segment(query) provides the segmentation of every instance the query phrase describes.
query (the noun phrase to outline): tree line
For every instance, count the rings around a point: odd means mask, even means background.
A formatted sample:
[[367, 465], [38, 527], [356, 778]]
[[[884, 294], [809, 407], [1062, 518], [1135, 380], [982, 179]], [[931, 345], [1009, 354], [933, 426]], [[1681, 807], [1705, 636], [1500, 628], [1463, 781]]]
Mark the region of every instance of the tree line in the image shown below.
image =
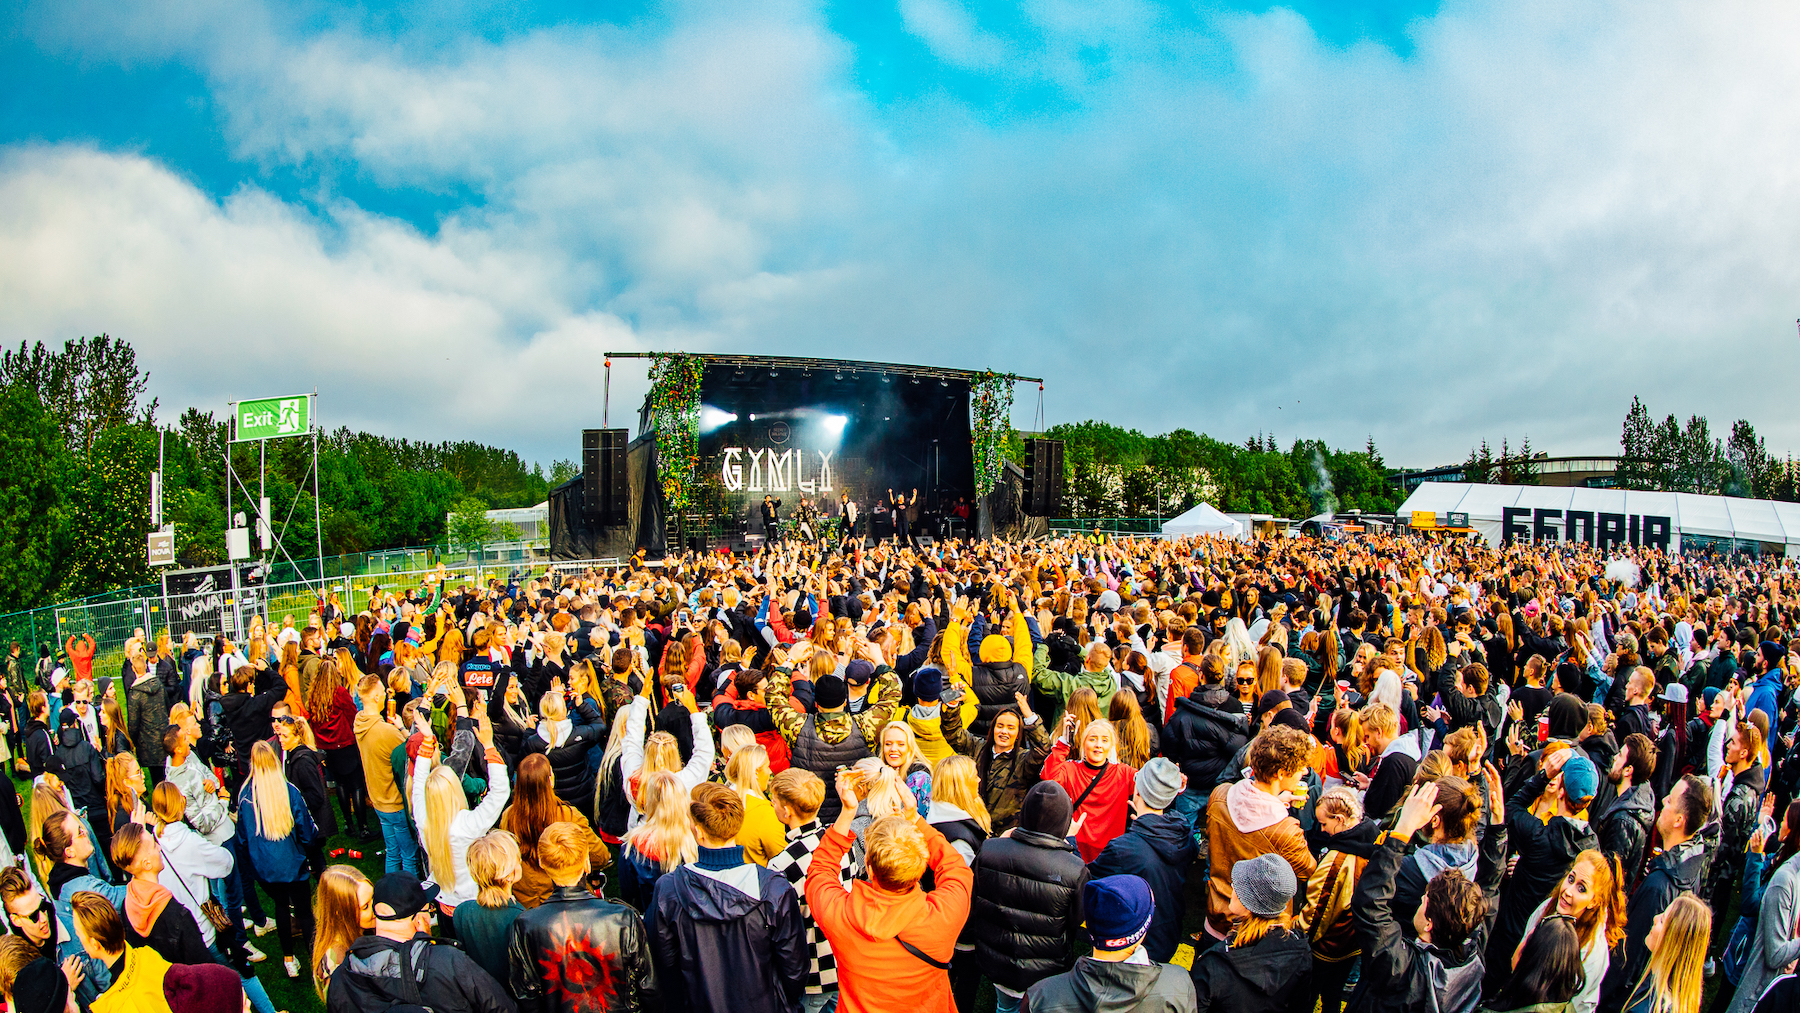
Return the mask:
[[[1044, 437], [1064, 441], [1065, 493], [1063, 508], [1072, 518], [1175, 516], [1204, 501], [1227, 513], [1264, 513], [1293, 519], [1342, 510], [1391, 513], [1402, 498], [1388, 481], [1388, 470], [1371, 436], [1362, 449], [1336, 450], [1317, 440], [1296, 440], [1284, 450], [1272, 435], [1258, 434], [1241, 443], [1226, 442], [1181, 428], [1162, 435], [1148, 435], [1099, 420], [1053, 426]], [[1008, 453], [1022, 463], [1023, 441], [1016, 438]]]
[[[302, 438], [231, 444], [229, 416], [189, 408], [171, 425], [159, 419], [149, 380], [129, 343], [104, 334], [70, 340], [57, 350], [40, 343], [0, 351], [0, 612], [20, 610], [150, 582], [145, 540], [150, 528], [150, 477], [162, 453], [165, 521], [175, 524], [177, 557], [183, 565], [223, 562], [227, 507], [253, 521], [258, 493], [271, 500], [271, 525], [296, 559], [314, 555], [312, 442]], [[448, 513], [534, 505], [578, 470], [571, 460], [530, 466], [514, 451], [468, 441], [420, 442], [341, 428], [320, 435], [317, 483], [324, 550], [327, 555], [442, 542]], [[228, 452], [237, 478], [227, 490], [225, 459]], [[266, 449], [266, 493], [262, 493], [260, 449]]]
[[1640, 398], [1635, 396], [1622, 425], [1621, 452], [1616, 475], [1617, 487], [1636, 490], [1669, 491], [1791, 501], [1800, 500], [1792, 454], [1780, 459], [1771, 453], [1748, 419], [1738, 419], [1724, 437], [1713, 435], [1708, 418], [1692, 415], [1682, 424], [1673, 413], [1656, 423]]

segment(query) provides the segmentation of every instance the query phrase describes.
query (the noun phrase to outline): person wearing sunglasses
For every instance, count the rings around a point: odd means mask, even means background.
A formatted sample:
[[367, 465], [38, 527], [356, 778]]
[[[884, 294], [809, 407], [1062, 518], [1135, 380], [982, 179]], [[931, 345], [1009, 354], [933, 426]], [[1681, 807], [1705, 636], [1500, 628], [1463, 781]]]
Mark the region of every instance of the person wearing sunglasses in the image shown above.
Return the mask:
[[9, 867], [0, 871], [0, 902], [5, 906], [7, 932], [22, 938], [36, 948], [44, 959], [80, 972], [74, 992], [82, 1010], [112, 983], [108, 967], [87, 955], [75, 935], [72, 924], [57, 916], [54, 904], [39, 891], [22, 868]]

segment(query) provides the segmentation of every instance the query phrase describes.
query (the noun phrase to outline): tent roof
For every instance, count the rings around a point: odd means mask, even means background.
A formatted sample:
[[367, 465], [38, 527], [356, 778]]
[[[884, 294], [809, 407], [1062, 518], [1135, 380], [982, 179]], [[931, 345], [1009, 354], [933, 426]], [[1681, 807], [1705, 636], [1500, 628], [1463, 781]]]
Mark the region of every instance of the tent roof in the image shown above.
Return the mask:
[[1161, 534], [1168, 536], [1217, 533], [1240, 535], [1245, 531], [1242, 523], [1227, 516], [1209, 504], [1201, 503], [1177, 517], [1164, 522]]

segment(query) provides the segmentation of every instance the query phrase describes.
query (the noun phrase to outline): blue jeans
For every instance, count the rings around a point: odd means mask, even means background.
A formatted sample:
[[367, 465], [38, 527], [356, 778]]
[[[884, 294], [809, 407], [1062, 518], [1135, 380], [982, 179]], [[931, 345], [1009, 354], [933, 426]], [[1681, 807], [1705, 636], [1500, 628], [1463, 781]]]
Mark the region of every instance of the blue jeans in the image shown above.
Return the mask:
[[417, 876], [419, 869], [417, 846], [407, 820], [406, 811], [402, 809], [391, 813], [374, 810], [382, 831], [385, 850], [385, 872], [404, 871]]
[[839, 992], [834, 991], [817, 994], [803, 994], [803, 1013], [832, 1013], [836, 1008]]
[[996, 1013], [1018, 1013], [1023, 997], [1013, 997], [996, 988], [995, 993], [996, 1006], [995, 1007]]

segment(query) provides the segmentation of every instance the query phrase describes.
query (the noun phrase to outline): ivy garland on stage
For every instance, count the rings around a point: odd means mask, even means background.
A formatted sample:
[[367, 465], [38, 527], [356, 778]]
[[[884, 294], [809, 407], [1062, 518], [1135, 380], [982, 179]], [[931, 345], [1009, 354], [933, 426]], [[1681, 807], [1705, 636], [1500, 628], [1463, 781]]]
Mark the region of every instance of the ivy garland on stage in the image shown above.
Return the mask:
[[649, 376], [652, 385], [649, 394], [652, 421], [657, 434], [657, 468], [667, 507], [678, 513], [690, 507], [694, 471], [698, 460], [698, 431], [704, 361], [701, 356], [678, 352], [653, 352]]
[[1011, 432], [1011, 411], [1015, 378], [1012, 374], [983, 371], [971, 384], [972, 434], [976, 494], [984, 497], [996, 485], [1004, 460], [1004, 449]]

